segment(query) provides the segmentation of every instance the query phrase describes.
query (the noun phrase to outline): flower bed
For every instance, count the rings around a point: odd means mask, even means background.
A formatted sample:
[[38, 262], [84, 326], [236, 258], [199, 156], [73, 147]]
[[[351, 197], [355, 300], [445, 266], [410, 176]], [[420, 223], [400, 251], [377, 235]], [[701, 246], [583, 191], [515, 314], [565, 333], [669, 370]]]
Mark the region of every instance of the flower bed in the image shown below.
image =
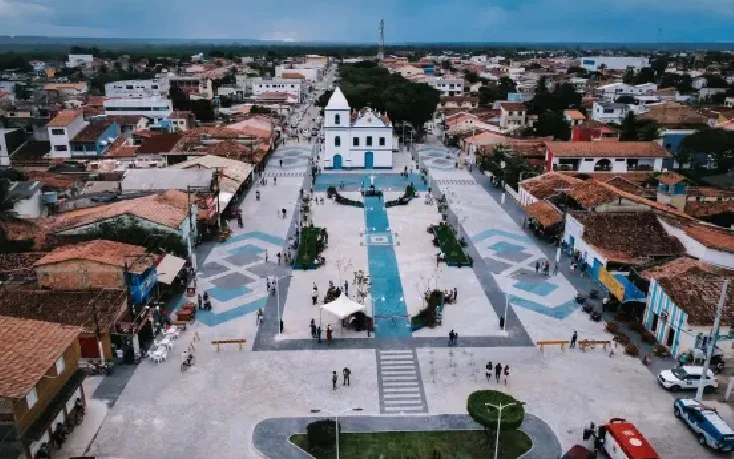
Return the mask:
[[399, 198], [395, 200], [385, 201], [385, 208], [387, 208], [399, 205], [407, 205], [417, 194], [414, 186], [411, 184], [406, 187], [404, 195]]
[[364, 203], [360, 201], [352, 200], [341, 195], [338, 192], [334, 191], [334, 198], [336, 203], [338, 204], [351, 206], [355, 207], [364, 208]]
[[419, 311], [419, 313], [415, 316], [411, 317], [411, 322], [412, 330], [415, 331], [427, 326], [432, 328], [435, 324], [438, 310], [441, 307], [444, 293], [439, 290], [433, 290], [427, 298], [427, 307]]
[[470, 260], [464, 252], [460, 242], [457, 238], [452, 228], [446, 224], [440, 224], [431, 226], [432, 233], [434, 234], [434, 244], [440, 248], [444, 256], [444, 260], [448, 265], [455, 266], [470, 265]]
[[316, 269], [318, 258], [320, 254], [324, 249], [324, 243], [322, 235], [322, 228], [311, 226], [302, 228], [301, 238], [294, 264], [294, 269]]

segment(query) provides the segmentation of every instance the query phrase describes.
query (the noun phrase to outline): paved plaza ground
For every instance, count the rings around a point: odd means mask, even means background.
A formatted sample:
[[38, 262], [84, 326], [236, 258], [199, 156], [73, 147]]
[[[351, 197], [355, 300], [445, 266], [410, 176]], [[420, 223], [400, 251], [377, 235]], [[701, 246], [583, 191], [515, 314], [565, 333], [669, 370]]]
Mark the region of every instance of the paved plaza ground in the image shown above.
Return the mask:
[[[564, 449], [581, 442], [581, 431], [590, 421], [603, 422], [614, 416], [632, 420], [664, 458], [710, 457], [672, 415], [673, 397], [656, 386], [655, 376], [636, 359], [625, 356], [620, 350], [612, 357], [598, 349], [585, 353], [554, 348], [541, 354], [532, 342], [544, 339], [569, 339], [575, 329], [582, 338], [609, 338], [601, 323], [594, 323], [574, 305], [576, 279], [570, 278], [563, 259], [559, 276], [536, 274], [535, 261], [553, 258], [553, 251], [528, 236], [509, 211], [472, 173], [455, 167], [458, 158], [442, 147], [428, 145], [417, 149], [421, 164], [429, 168], [431, 193], [444, 195], [475, 260], [474, 269], [436, 266], [436, 250], [426, 228], [442, 220], [435, 204], [425, 204], [425, 190], [408, 205], [385, 209], [370, 200], [364, 209], [338, 205], [325, 197], [326, 185], [344, 183], [343, 196], [362, 200], [357, 189], [371, 174], [325, 172], [318, 180], [313, 194], [325, 203], [312, 206], [314, 224], [329, 230], [326, 267], [308, 271], [295, 270], [278, 263], [276, 254], [284, 250], [295, 227], [294, 214], [300, 189], [312, 189], [307, 164], [314, 151], [308, 143], [282, 146], [270, 161], [264, 175], [269, 184], [260, 187], [261, 201], [251, 191], [242, 202], [244, 228], [234, 228], [232, 237], [224, 243], [202, 248], [199, 255], [199, 288], [213, 297], [213, 311], [199, 312], [196, 325], [183, 333], [166, 362], [140, 364], [110, 410], [88, 453], [100, 457], [135, 458], [185, 457], [196, 458], [259, 458], [252, 440], [258, 423], [272, 418], [303, 418], [313, 409], [337, 411], [358, 407], [374, 422], [402, 415], [466, 414], [466, 398], [473, 390], [498, 387], [527, 403], [526, 410], [550, 427]], [[353, 272], [363, 270], [373, 278], [373, 293], [364, 302], [367, 314], [386, 315], [370, 338], [365, 332], [342, 331], [338, 320], [311, 304], [311, 291], [314, 281], [323, 297], [330, 280], [339, 284], [350, 280], [350, 296], [354, 299]], [[446, 305], [442, 326], [411, 332], [406, 318], [423, 308], [422, 292], [429, 288], [451, 289], [458, 288], [458, 304]], [[374, 172], [376, 187], [386, 190], [385, 201], [400, 196], [407, 182], [396, 174], [404, 167], [419, 169], [409, 152], [396, 153], [396, 170]], [[511, 365], [508, 386], [485, 381], [484, 365], [489, 361]], [[335, 342], [330, 346], [311, 339], [310, 319], [335, 328]], [[196, 366], [183, 373], [179, 370], [180, 351], [192, 341], [196, 331]], [[210, 340], [246, 338], [244, 349], [226, 345], [218, 352], [209, 344]], [[277, 296], [269, 296], [266, 289], [267, 278], [280, 277]], [[352, 371], [351, 386], [342, 386], [341, 370], [347, 365]], [[459, 333], [459, 346], [447, 348], [447, 338], [450, 329]], [[255, 320], [257, 308], [265, 309], [265, 322], [258, 327]], [[331, 371], [340, 374], [338, 390], [331, 390]], [[508, 304], [506, 330], [500, 330], [499, 319]], [[719, 406], [727, 420], [734, 418], [728, 406]], [[278, 316], [284, 321], [283, 335], [278, 336]], [[273, 438], [259, 438], [257, 444], [273, 442]], [[286, 208], [286, 219], [277, 213]]]

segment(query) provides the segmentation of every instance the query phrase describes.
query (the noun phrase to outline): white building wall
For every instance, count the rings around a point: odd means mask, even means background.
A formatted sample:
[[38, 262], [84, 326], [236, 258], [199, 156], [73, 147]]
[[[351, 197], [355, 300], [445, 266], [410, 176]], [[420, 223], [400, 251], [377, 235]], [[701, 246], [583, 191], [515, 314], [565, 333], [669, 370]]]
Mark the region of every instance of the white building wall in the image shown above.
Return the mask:
[[142, 116], [146, 117], [152, 121], [152, 126], [159, 126], [161, 120], [166, 119], [172, 114], [172, 101], [160, 98], [132, 98], [130, 99], [111, 99], [104, 102], [105, 115], [127, 115]]
[[147, 80], [121, 80], [105, 84], [105, 96], [115, 98], [137, 98], [158, 97], [167, 98], [169, 94], [170, 86], [168, 79], [151, 79]]
[[687, 254], [702, 261], [716, 265], [734, 269], [734, 254], [709, 248], [687, 235], [684, 231], [665, 222], [666, 221], [659, 220], [661, 224], [668, 234], [677, 238], [682, 243], [686, 250]]
[[592, 267], [595, 258], [601, 262], [602, 266], [606, 266], [607, 260], [598, 253], [582, 239], [583, 235], [583, 225], [569, 214], [567, 214], [566, 217], [563, 240], [570, 245], [572, 236], [573, 238], [573, 249], [581, 251], [581, 260], [585, 260]]
[[252, 91], [254, 96], [258, 96], [271, 93], [286, 93], [295, 97], [298, 101], [302, 101], [302, 84], [301, 80], [293, 79], [273, 79], [269, 80], [254, 80], [252, 83]]
[[[67, 158], [71, 156], [70, 140], [73, 139], [76, 134], [84, 128], [86, 124], [82, 116], [78, 116], [72, 123], [64, 127], [48, 127], [49, 138], [51, 145], [51, 158]], [[62, 134], [53, 134], [59, 130], [64, 132]], [[66, 147], [60, 150], [59, 147]]]
[[42, 208], [42, 192], [40, 187], [30, 198], [16, 201], [14, 205], [13, 210], [20, 218], [39, 218], [43, 215]]
[[649, 58], [624, 56], [587, 56], [581, 58], [581, 66], [590, 72], [598, 72], [603, 64], [607, 70], [624, 70], [631, 68], [635, 71], [639, 71], [642, 67], [650, 67]]

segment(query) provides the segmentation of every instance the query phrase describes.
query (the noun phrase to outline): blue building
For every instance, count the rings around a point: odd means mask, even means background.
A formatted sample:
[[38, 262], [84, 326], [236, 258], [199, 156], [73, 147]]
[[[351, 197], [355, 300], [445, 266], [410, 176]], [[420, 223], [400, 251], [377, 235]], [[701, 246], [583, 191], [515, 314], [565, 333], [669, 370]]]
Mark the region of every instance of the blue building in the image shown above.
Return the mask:
[[433, 63], [423, 63], [420, 65], [423, 70], [424, 74], [428, 76], [434, 76], [435, 74], [435, 64]]
[[91, 120], [82, 130], [78, 132], [70, 142], [71, 152], [71, 157], [80, 156], [100, 156], [112, 143], [120, 134], [120, 130], [119, 126], [115, 121], [109, 120]]

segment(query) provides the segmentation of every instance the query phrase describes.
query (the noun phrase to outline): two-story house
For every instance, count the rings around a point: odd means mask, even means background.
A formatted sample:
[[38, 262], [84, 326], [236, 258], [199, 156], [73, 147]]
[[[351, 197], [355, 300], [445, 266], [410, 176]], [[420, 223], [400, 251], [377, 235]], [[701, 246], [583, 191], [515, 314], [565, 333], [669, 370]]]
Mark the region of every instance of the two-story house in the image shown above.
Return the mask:
[[621, 124], [622, 120], [626, 117], [630, 110], [627, 104], [604, 102], [597, 102], [595, 101], [593, 105], [592, 114], [592, 119], [604, 123], [608, 123]]
[[586, 121], [586, 117], [579, 110], [573, 109], [566, 109], [563, 113], [563, 119], [573, 127], [581, 124]]
[[71, 157], [71, 141], [85, 126], [83, 115], [81, 110], [65, 110], [58, 113], [48, 124], [48, 130], [51, 149], [51, 159], [62, 160]]
[[527, 109], [524, 104], [508, 102], [500, 104], [500, 128], [509, 130], [520, 129], [527, 125], [527, 117], [526, 119]]
[[76, 134], [70, 142], [71, 152], [70, 157], [97, 157], [102, 155], [112, 144], [120, 134], [120, 128], [115, 121], [108, 119], [91, 120], [83, 129]]
[[80, 350], [78, 338], [81, 329], [54, 323], [0, 316], [0, 378], [0, 429], [3, 433], [3, 441], [0, 447], [0, 457], [33, 459], [42, 447], [47, 448], [48, 457], [53, 457], [52, 435], [57, 429], [57, 422], [65, 424], [71, 413], [76, 399], [85, 400], [82, 384], [86, 373], [78, 368]]
[[662, 171], [664, 159], [670, 158], [670, 154], [655, 141], [638, 141], [630, 142], [608, 141], [547, 141], [546, 146], [546, 170], [550, 171], [605, 172], [654, 171]]

